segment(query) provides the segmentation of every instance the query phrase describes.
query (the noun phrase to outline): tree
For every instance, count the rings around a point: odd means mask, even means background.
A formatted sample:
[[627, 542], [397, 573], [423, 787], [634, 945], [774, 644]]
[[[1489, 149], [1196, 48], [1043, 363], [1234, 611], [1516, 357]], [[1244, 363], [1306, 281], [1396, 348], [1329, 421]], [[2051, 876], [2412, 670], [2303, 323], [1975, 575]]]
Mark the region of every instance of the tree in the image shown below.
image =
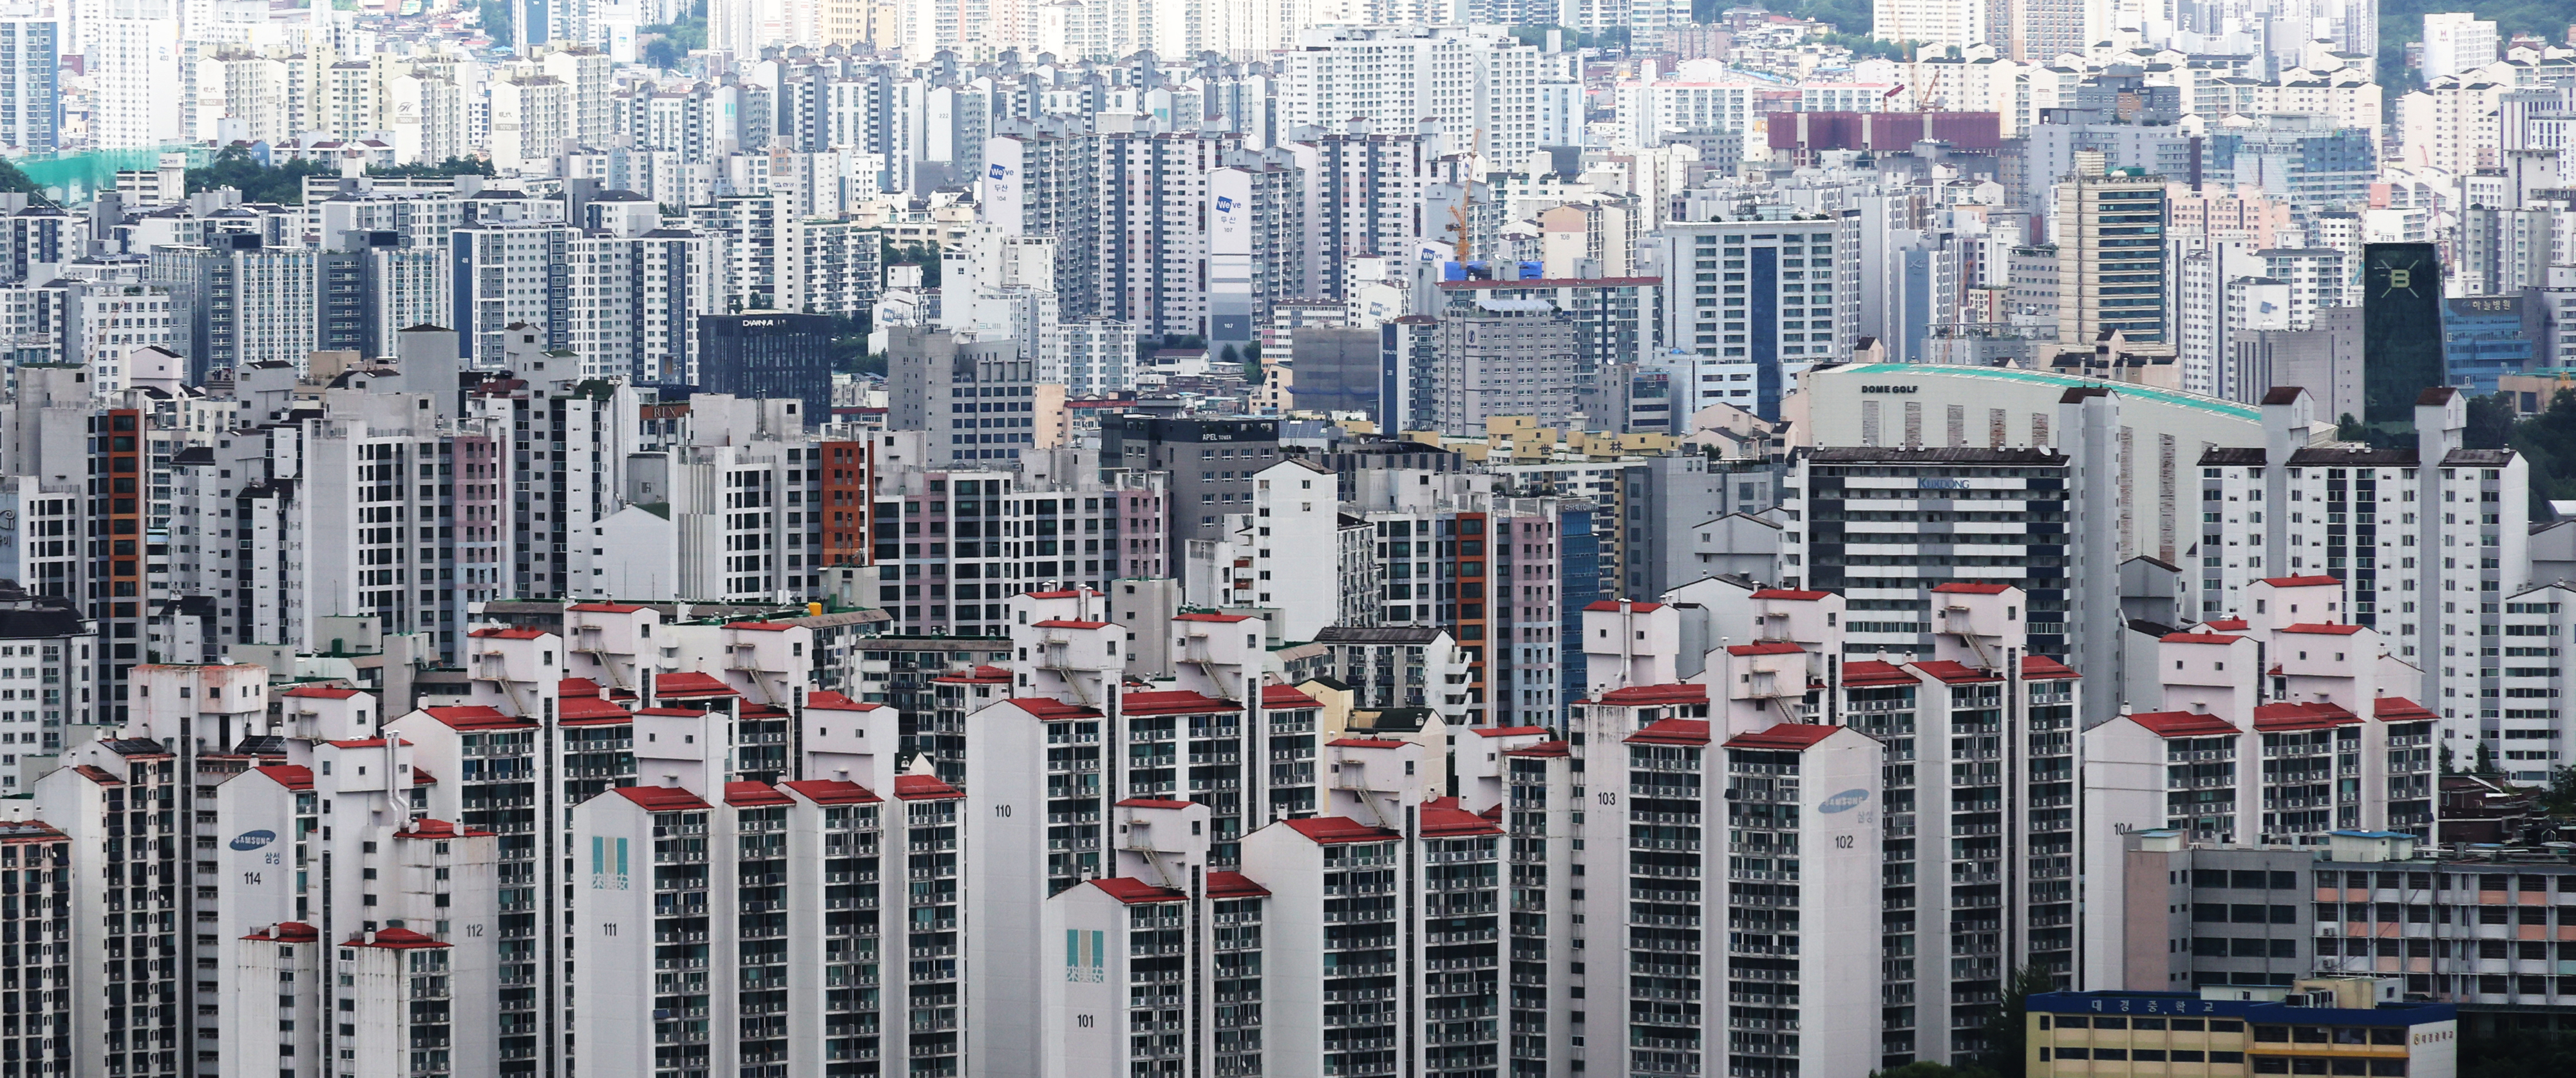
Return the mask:
[[2576, 814], [2576, 765], [2561, 765], [2551, 770], [2549, 780], [2542, 794], [2542, 806], [2544, 811], [2554, 815]]
[[2499, 393], [2466, 398], [2467, 427], [2464, 433], [2464, 447], [2471, 449], [2502, 449], [2507, 445], [2515, 422], [2514, 409], [2509, 395]]
[[[2490, 1029], [2465, 1031], [2458, 1048], [2458, 1073], [2461, 1078], [2524, 1078], [2535, 1075], [2576, 1073], [2576, 1037], [2538, 1029]], [[2500, 1022], [2513, 1019], [2500, 1016]]]
[[430, 178], [469, 175], [491, 176], [495, 174], [494, 167], [489, 160], [469, 157], [452, 157], [434, 164], [400, 165], [368, 168], [367, 173], [370, 177], [403, 178]]
[[675, 22], [644, 27], [639, 30], [639, 38], [645, 41], [641, 58], [652, 66], [668, 70], [680, 67], [690, 52], [707, 48], [707, 8], [705, 0], [698, 0], [692, 5], [689, 15]]
[[2058, 990], [2056, 978], [2044, 965], [2035, 962], [2016, 969], [2009, 978], [2004, 999], [1996, 1014], [1988, 1021], [1983, 1032], [1986, 1046], [1978, 1061], [1978, 1069], [1997, 1078], [2024, 1078], [2027, 1070], [2028, 1035], [2025, 1015], [2031, 995]]
[[44, 190], [13, 163], [0, 158], [0, 192], [42, 195]]
[[886, 356], [882, 353], [870, 354], [867, 349], [871, 326], [870, 318], [863, 315], [856, 318], [833, 316], [829, 330], [833, 369], [839, 372], [882, 375], [886, 373]]
[[262, 166], [251, 154], [247, 146], [237, 143], [223, 147], [205, 167], [189, 169], [186, 174], [187, 191], [192, 194], [229, 187], [240, 191], [245, 203], [301, 204], [303, 196], [302, 181], [305, 176], [336, 174], [336, 167], [329, 162], [297, 160], [274, 166]]
[[940, 286], [941, 268], [940, 249], [934, 244], [919, 241], [901, 244], [889, 239], [882, 241], [881, 260], [884, 266], [916, 265], [922, 268], [922, 288], [936, 288]]

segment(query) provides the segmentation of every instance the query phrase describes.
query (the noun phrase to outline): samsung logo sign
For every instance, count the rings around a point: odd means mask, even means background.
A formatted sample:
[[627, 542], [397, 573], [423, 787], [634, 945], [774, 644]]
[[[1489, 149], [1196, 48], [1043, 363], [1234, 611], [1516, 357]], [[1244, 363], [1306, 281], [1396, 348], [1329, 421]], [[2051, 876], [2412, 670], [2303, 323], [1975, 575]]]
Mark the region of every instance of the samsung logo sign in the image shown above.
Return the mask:
[[237, 851], [250, 851], [260, 849], [273, 842], [277, 837], [275, 832], [267, 830], [253, 830], [242, 833], [230, 841], [231, 848]]
[[1828, 814], [1844, 812], [1859, 806], [1868, 800], [1869, 794], [1866, 789], [1855, 788], [1833, 795], [1822, 802], [1819, 807], [1819, 812]]
[[1912, 394], [1919, 392], [1919, 387], [1912, 385], [1873, 385], [1865, 384], [1860, 387], [1860, 391], [1864, 394]]

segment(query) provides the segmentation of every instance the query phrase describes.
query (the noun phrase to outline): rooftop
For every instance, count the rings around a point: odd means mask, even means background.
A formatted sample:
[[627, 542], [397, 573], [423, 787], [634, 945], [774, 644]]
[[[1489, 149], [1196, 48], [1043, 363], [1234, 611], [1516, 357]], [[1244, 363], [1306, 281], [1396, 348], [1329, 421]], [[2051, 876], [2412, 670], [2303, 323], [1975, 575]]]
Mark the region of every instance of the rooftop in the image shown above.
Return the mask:
[[2260, 408], [2202, 395], [2125, 383], [2111, 384], [2100, 380], [2013, 368], [1939, 364], [1901, 363], [1874, 363], [1843, 366], [1812, 372], [1819, 376], [1888, 378], [1892, 377], [1957, 379], [2063, 388], [2109, 388], [2123, 396], [2253, 422], [2261, 421]]

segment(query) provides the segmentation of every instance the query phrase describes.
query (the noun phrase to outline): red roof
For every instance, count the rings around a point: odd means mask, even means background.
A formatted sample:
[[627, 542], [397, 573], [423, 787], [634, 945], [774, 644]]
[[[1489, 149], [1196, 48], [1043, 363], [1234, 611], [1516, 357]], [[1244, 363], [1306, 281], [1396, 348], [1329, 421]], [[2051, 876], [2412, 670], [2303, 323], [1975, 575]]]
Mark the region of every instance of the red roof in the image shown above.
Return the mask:
[[289, 790], [308, 791], [313, 789], [313, 774], [309, 767], [298, 765], [270, 765], [252, 769]]
[[1705, 720], [1683, 719], [1664, 719], [1644, 726], [1625, 740], [1632, 744], [1657, 744], [1703, 746], [1710, 742], [1710, 724]]
[[1170, 620], [1197, 622], [1218, 622], [1229, 623], [1256, 620], [1250, 615], [1231, 615], [1203, 612], [1193, 612], [1176, 615]]
[[1502, 754], [1507, 756], [1545, 758], [1570, 756], [1570, 744], [1562, 740], [1551, 740], [1537, 743], [1523, 748], [1506, 750]]
[[2258, 731], [2275, 732], [2326, 729], [2360, 722], [2359, 717], [2339, 705], [2322, 702], [2278, 703], [2257, 706], [2254, 712], [2254, 726]]
[[286, 697], [305, 698], [346, 699], [361, 695], [359, 690], [347, 688], [337, 688], [314, 686], [307, 686], [289, 690], [282, 694]]
[[988, 665], [979, 665], [966, 672], [946, 674], [933, 678], [934, 682], [965, 684], [1004, 684], [1011, 680], [1011, 673], [1004, 669]]
[[2178, 632], [2165, 635], [2159, 639], [2164, 643], [2191, 644], [2209, 644], [2222, 645], [2231, 644], [2243, 638], [2238, 636], [2224, 634], [2203, 632]]
[[437, 781], [433, 775], [424, 768], [414, 765], [411, 768], [412, 781], [414, 786], [434, 786]]
[[780, 783], [780, 787], [794, 792], [819, 805], [874, 803], [882, 800], [871, 791], [856, 784], [840, 780], [797, 780]]
[[1978, 594], [1990, 595], [2002, 593], [2008, 589], [2009, 585], [1960, 582], [1951, 582], [1935, 586], [1931, 591], [1937, 593]]
[[2077, 672], [2057, 661], [2043, 656], [2024, 656], [2022, 663], [2023, 678], [2030, 680], [2043, 680], [2076, 678], [2081, 677]]
[[2240, 632], [2250, 629], [2250, 624], [2243, 618], [2226, 618], [2213, 620], [2204, 623], [2201, 627], [2204, 631], [2213, 632]]
[[1267, 685], [1262, 690], [1262, 706], [1267, 710], [1289, 710], [1322, 706], [1319, 701], [1296, 688], [1284, 685]]
[[2374, 718], [2384, 722], [2406, 722], [2427, 721], [2437, 718], [2430, 710], [2405, 698], [2395, 697], [2380, 697], [2374, 703]]
[[558, 713], [559, 725], [584, 725], [621, 723], [631, 721], [631, 713], [613, 702], [594, 696], [579, 697], [567, 696], [559, 700]]
[[1186, 901], [1188, 896], [1182, 892], [1156, 886], [1131, 878], [1100, 878], [1089, 881], [1090, 885], [1127, 905]]
[[507, 715], [490, 706], [456, 706], [426, 707], [421, 710], [433, 719], [455, 730], [523, 729], [537, 726], [534, 720]]
[[1111, 623], [1104, 621], [1050, 619], [1034, 623], [1034, 627], [1091, 630], [1109, 627]]
[[1176, 810], [1189, 808], [1193, 803], [1188, 801], [1137, 797], [1124, 799], [1115, 803], [1117, 806]]
[[920, 775], [904, 775], [897, 777], [895, 784], [895, 797], [905, 800], [919, 800], [963, 798], [965, 794], [935, 777]]
[[348, 749], [383, 747], [388, 743], [381, 737], [369, 738], [325, 741], [325, 743], [337, 748]]
[[1842, 668], [1843, 682], [1846, 687], [1879, 687], [1920, 684], [1920, 679], [1911, 672], [1895, 664], [1875, 660], [1847, 661]]
[[1272, 892], [1238, 872], [1228, 871], [1211, 871], [1205, 878], [1205, 892], [1210, 899], [1231, 899], [1269, 896]]
[[1728, 646], [1727, 650], [1731, 655], [1744, 656], [1803, 653], [1805, 649], [1801, 645], [1791, 642], [1767, 642], [1754, 644]]
[[841, 693], [824, 690], [807, 693], [805, 706], [810, 710], [870, 711], [880, 709], [888, 705], [856, 701], [852, 700]]
[[706, 715], [707, 711], [672, 707], [652, 707], [639, 709], [633, 714], [647, 716], [697, 718]]
[[2212, 715], [2179, 711], [2134, 713], [2128, 718], [2163, 738], [2179, 738], [2236, 735], [2243, 731]]
[[707, 809], [709, 805], [692, 792], [674, 787], [647, 786], [612, 787], [613, 792], [648, 810], [656, 812]]
[[719, 696], [740, 696], [738, 692], [720, 679], [708, 674], [697, 672], [682, 672], [656, 675], [654, 683], [656, 696], [700, 697]]
[[1286, 820], [1285, 824], [1311, 841], [1320, 844], [1393, 840], [1401, 837], [1397, 832], [1361, 823], [1346, 817], [1306, 817]]
[[1184, 690], [1149, 692], [1129, 692], [1120, 697], [1120, 710], [1127, 715], [1169, 715], [1232, 712], [1240, 709], [1234, 702]]
[[2263, 578], [2260, 582], [2278, 588], [2324, 586], [2339, 586], [2342, 582], [2337, 578], [2325, 575], [2305, 575], [2291, 577]]
[[1991, 671], [1971, 668], [1952, 660], [1932, 660], [1914, 664], [1917, 669], [1946, 683], [1970, 683], [1997, 680], [2001, 676]]
[[1772, 588], [1758, 590], [1751, 593], [1750, 598], [1759, 599], [1810, 601], [1820, 600], [1833, 593], [1825, 591], [1797, 590]]
[[724, 628], [736, 630], [774, 632], [784, 632], [800, 627], [787, 622], [746, 621], [725, 624]]
[[2363, 628], [2358, 625], [2352, 625], [2325, 623], [2301, 623], [2288, 626], [2281, 631], [2290, 633], [2335, 635], [2349, 636], [2358, 633]]
[[487, 628], [469, 632], [469, 637], [501, 639], [536, 639], [550, 634], [538, 629], [522, 628]]
[[1077, 598], [1086, 595], [1094, 595], [1099, 594], [1086, 589], [1077, 590], [1062, 590], [1025, 593], [1032, 599], [1052, 599]]
[[726, 804], [735, 807], [756, 807], [786, 805], [792, 803], [792, 799], [782, 792], [767, 784], [749, 781], [726, 783], [724, 794]]
[[596, 681], [587, 678], [569, 677], [560, 680], [558, 688], [559, 697], [598, 697], [602, 695], [602, 688]]
[[1501, 834], [1502, 830], [1496, 823], [1479, 815], [1455, 808], [1434, 808], [1425, 806], [1420, 813], [1420, 833], [1427, 838], [1451, 838]]
[[1663, 603], [1602, 600], [1589, 604], [1583, 608], [1585, 612], [1618, 612], [1624, 609], [1636, 612], [1648, 612], [1662, 608]]
[[1403, 747], [1410, 743], [1395, 740], [1368, 738], [1346, 737], [1329, 742], [1327, 747], [1342, 747], [1376, 749], [1393, 749]]
[[287, 943], [302, 942], [316, 942], [319, 938], [318, 929], [310, 924], [298, 922], [283, 922], [273, 926], [270, 930], [250, 933], [241, 939]]
[[647, 609], [643, 606], [611, 603], [577, 603], [567, 609], [574, 611], [612, 613], [631, 613]]
[[375, 930], [371, 935], [362, 933], [344, 942], [341, 946], [392, 949], [414, 949], [447, 948], [450, 944], [405, 928], [394, 927]]
[[1101, 718], [1103, 713], [1095, 709], [1067, 704], [1051, 698], [1041, 697], [1023, 697], [1006, 701], [1040, 721], [1056, 721], [1076, 719]]
[[1707, 703], [1709, 698], [1706, 685], [1694, 683], [1678, 683], [1647, 686], [1633, 686], [1611, 690], [1592, 702], [1599, 705], [1616, 706], [1641, 706]]
[[1834, 726], [1805, 724], [1780, 723], [1761, 731], [1734, 736], [1724, 743], [1725, 748], [1798, 751], [1813, 747], [1842, 728]]
[[1516, 726], [1514, 727], [1476, 727], [1471, 729], [1476, 735], [1484, 737], [1497, 737], [1531, 735], [1544, 735], [1550, 732], [1547, 727], [1531, 726]]

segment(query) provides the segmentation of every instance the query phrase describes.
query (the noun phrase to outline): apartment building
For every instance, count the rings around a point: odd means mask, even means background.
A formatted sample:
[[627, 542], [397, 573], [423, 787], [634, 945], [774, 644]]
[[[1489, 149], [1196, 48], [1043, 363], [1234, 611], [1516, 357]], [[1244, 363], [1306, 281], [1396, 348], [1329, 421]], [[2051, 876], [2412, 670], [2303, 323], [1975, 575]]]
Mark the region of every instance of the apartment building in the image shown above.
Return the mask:
[[[622, 785], [573, 809], [573, 935], [584, 958], [575, 975], [574, 1041], [586, 1066], [608, 1066], [626, 1073], [678, 1076], [714, 1069], [782, 1069], [788, 1073], [866, 1073], [902, 1059], [911, 1073], [959, 1074], [959, 947], [963, 793], [930, 777], [897, 773], [893, 750], [898, 742], [892, 709], [872, 708], [817, 717], [801, 771], [834, 777], [724, 783], [720, 800], [705, 801], [686, 785]], [[888, 876], [906, 881], [894, 895], [885, 894]], [[880, 913], [898, 901], [905, 915]]]
[[1350, 689], [1353, 707], [1363, 709], [1421, 708], [1435, 712], [1447, 725], [1465, 725], [1470, 714], [1465, 689], [1470, 675], [1463, 652], [1443, 629], [1428, 625], [1372, 627], [1334, 625], [1317, 632], [1312, 641], [1327, 650], [1320, 672]]
[[2341, 620], [2373, 628], [2388, 644], [2389, 655], [2416, 669], [2416, 683], [2396, 690], [2438, 712], [2443, 752], [2464, 761], [2506, 729], [2502, 643], [2504, 597], [2525, 588], [2529, 571], [2526, 462], [2512, 450], [2465, 450], [2466, 398], [2444, 386], [2426, 390], [2415, 406], [2417, 445], [2410, 449], [2370, 449], [2348, 444], [2308, 446], [2289, 434], [2313, 415], [2310, 399], [2300, 391], [2276, 388], [2263, 404], [2271, 446], [2207, 449], [2200, 458], [2202, 518], [2200, 589], [2202, 617], [2256, 618], [2252, 587], [2267, 578], [2327, 577], [2343, 590]]
[[[965, 717], [963, 786], [992, 808], [969, 855], [979, 927], [968, 939], [968, 965], [976, 971], [970, 1010], [1030, 1013], [1045, 975], [1031, 964], [1047, 950], [1026, 910], [1110, 869], [1119, 845], [1111, 808], [1131, 798], [1203, 803], [1207, 862], [1217, 868], [1239, 869], [1245, 835], [1269, 822], [1319, 812], [1317, 702], [1290, 688], [1259, 684], [1266, 653], [1259, 621], [1243, 614], [1184, 613], [1130, 645], [1126, 625], [1106, 621], [1107, 599], [1095, 591], [1026, 593], [1011, 600], [1011, 695]], [[1037, 1029], [996, 1024], [973, 1029], [969, 1049], [979, 1066], [1034, 1070], [1042, 1044]], [[1163, 649], [1178, 677], [1166, 687], [1132, 688], [1125, 685], [1125, 647]]]
[[2343, 830], [2314, 845], [2205, 842], [2180, 829], [2150, 829], [2126, 838], [2129, 887], [2118, 927], [2130, 962], [2117, 983], [2133, 990], [2201, 991], [2223, 987], [2258, 998], [2316, 977], [2370, 978], [2400, 989], [2407, 998], [2486, 1011], [2554, 1009], [2576, 1005], [2576, 979], [2562, 975], [2565, 943], [2550, 939], [2576, 918], [2576, 875], [2558, 854], [2437, 846], [2402, 832]]
[[[1732, 400], [1766, 419], [1779, 419], [1779, 402], [1788, 389], [1784, 367], [1846, 358], [1859, 314], [1860, 293], [1857, 287], [1858, 216], [1855, 210], [1836, 218], [1808, 221], [1720, 221], [1669, 224], [1658, 232], [1664, 277], [1662, 334], [1672, 347], [1752, 366], [1754, 394], [1749, 404]], [[1689, 285], [1683, 283], [1684, 266], [1689, 267]]]
[[72, 1000], [68, 992], [47, 992], [47, 985], [69, 984], [73, 960], [70, 848], [67, 835], [46, 823], [29, 820], [0, 824], [0, 883], [18, 899], [0, 932], [14, 932], [18, 950], [0, 973], [0, 993], [17, 993], [19, 1029], [0, 1034], [0, 1056], [15, 1054], [16, 1061], [0, 1060], [0, 1073], [13, 1061], [24, 1067], [20, 1074], [67, 1073], [71, 1065], [69, 1037]]
[[[2134, 712], [2091, 727], [2082, 734], [2086, 819], [2129, 830], [2170, 830], [2209, 844], [2324, 845], [2337, 833], [2355, 831], [2425, 833], [2434, 825], [2437, 715], [2401, 695], [2410, 670], [2385, 658], [2381, 637], [2366, 627], [2331, 620], [2342, 589], [2330, 577], [2257, 585], [2263, 620], [2165, 635], [2155, 650], [2163, 710]], [[2090, 908], [2107, 908], [2127, 884], [2117, 850], [2096, 845], [2083, 864]], [[2087, 922], [2087, 980], [2118, 980], [2124, 957], [2104, 917]]]
[[[1780, 1073], [1819, 1050], [1839, 1069], [1892, 1066], [1977, 1052], [2009, 972], [2035, 963], [2071, 981], [2076, 971], [2075, 671], [2029, 652], [2026, 594], [2012, 587], [1950, 583], [1934, 589], [1936, 647], [1898, 661], [1847, 658], [1845, 600], [1827, 592], [1772, 590], [1752, 592], [1752, 642], [1713, 649], [1701, 674], [1673, 681], [1678, 614], [1649, 603], [1586, 612], [1585, 650], [1607, 660], [1569, 730], [1569, 753], [1578, 760], [1609, 739], [1773, 754], [1796, 749], [1824, 780], [1811, 785], [1707, 774], [1699, 757], [1683, 757], [1700, 780], [1673, 782], [1677, 790], [1728, 791], [1729, 861], [1730, 943], [1768, 934], [1765, 948], [1727, 959], [1745, 969], [1772, 969], [1775, 985], [1747, 986], [1774, 1015], [1742, 1015], [1791, 1022], [1803, 996], [1790, 987], [1814, 977], [1837, 999], [1879, 997], [1875, 1018], [1825, 1039], [1788, 1037], [1789, 1024], [1726, 1026], [1728, 1059]], [[1784, 959], [1805, 949], [1777, 941], [1801, 923], [1790, 912], [1859, 893], [1870, 906], [1833, 922], [1879, 922], [1879, 946], [1826, 962]], [[1668, 798], [1648, 798], [1633, 775], [1625, 817], [1587, 804], [1596, 827], [1629, 827], [1631, 841], [1679, 824], [1670, 840], [1688, 842], [1697, 812], [1666, 818]], [[1682, 1072], [1711, 1066], [1716, 1026], [1701, 1038], [1669, 1030], [1642, 1033], [1683, 1054], [1639, 1062]], [[1647, 864], [1668, 864], [1673, 902], [1719, 901], [1688, 868], [1693, 860], [1641, 859], [1630, 840], [1632, 898]], [[1808, 896], [1800, 872], [1831, 880], [1837, 858], [1857, 858], [1865, 873]], [[1770, 816], [1765, 843], [1751, 843], [1751, 816]], [[1798, 813], [1749, 805], [1757, 787], [1772, 804], [1803, 806]], [[1631, 998], [1631, 1018], [1653, 999], [1691, 1002], [1689, 995]], [[1788, 834], [1805, 827], [1841, 828], [1829, 836]], [[1672, 910], [1682, 920], [1645, 922], [1691, 928], [1688, 911]], [[1808, 937], [1821, 955], [1844, 943]], [[1620, 831], [1593, 836], [1620, 849]], [[1785, 749], [1769, 739], [1806, 740]]]
[[[874, 505], [874, 567], [860, 570], [862, 579], [874, 576], [874, 591], [860, 596], [896, 616], [894, 626], [915, 634], [1006, 635], [1007, 599], [1022, 592], [1084, 588], [1098, 590], [1116, 576], [1160, 576], [1167, 500], [1161, 475], [1137, 468], [1110, 472], [1067, 466], [1051, 476], [950, 464], [933, 448], [927, 457], [894, 447], [880, 457]], [[888, 447], [920, 444], [899, 434], [883, 436]]]

